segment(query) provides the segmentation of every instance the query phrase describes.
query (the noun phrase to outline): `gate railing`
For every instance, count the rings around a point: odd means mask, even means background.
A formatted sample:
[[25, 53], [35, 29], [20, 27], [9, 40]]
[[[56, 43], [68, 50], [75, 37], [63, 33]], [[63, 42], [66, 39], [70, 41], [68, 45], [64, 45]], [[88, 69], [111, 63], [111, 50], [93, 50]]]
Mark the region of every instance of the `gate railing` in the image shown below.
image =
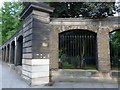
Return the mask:
[[88, 31], [82, 31], [77, 30], [73, 31], [69, 31], [64, 33], [60, 33], [59, 36], [59, 51], [60, 65], [59, 63], [61, 69], [62, 68], [84, 68], [88, 66], [93, 66], [97, 67], [95, 66], [96, 64], [96, 52], [97, 54], [96, 45], [96, 34], [94, 33], [92, 33]]

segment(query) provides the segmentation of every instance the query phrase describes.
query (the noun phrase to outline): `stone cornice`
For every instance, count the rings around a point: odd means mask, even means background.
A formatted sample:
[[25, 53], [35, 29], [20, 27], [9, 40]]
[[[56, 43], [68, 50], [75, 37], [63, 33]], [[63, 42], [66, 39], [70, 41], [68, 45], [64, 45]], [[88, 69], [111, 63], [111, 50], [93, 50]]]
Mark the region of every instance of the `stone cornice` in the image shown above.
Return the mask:
[[49, 13], [53, 12], [54, 9], [53, 8], [41, 3], [29, 2], [29, 4], [27, 4], [27, 5], [21, 13], [20, 16], [21, 20], [25, 19], [28, 15], [30, 15], [33, 10], [35, 10], [43, 12]]

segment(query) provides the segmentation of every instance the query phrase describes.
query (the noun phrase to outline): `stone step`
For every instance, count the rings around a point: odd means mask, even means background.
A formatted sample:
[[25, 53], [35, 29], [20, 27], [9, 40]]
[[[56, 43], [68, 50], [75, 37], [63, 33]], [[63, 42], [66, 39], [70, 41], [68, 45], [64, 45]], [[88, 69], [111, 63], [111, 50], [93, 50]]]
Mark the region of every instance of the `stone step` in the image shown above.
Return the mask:
[[17, 73], [18, 74], [21, 76], [22, 74], [22, 66], [17, 66], [16, 65], [15, 70]]
[[52, 77], [52, 81], [57, 82], [55, 81], [62, 82], [117, 82], [117, 78], [113, 79], [114, 78], [108, 78], [104, 79], [106, 78], [96, 77], [69, 77], [63, 76], [65, 77]]
[[117, 82], [118, 78], [114, 77], [111, 77], [111, 72], [102, 72], [95, 70], [70, 70], [72, 69], [68, 70], [70, 69], [66, 70], [62, 69], [63, 70], [52, 71], [52, 79], [53, 81], [68, 82]]
[[18, 73], [21, 77], [22, 71], [22, 66], [16, 66], [13, 64], [8, 64], [9, 67], [17, 72], [17, 75]]
[[11, 69], [15, 70], [15, 65], [13, 64], [8, 64], [8, 65]]
[[64, 70], [52, 71], [52, 76], [60, 76], [58, 75], [62, 76], [66, 76], [77, 77], [106, 77], [110, 76], [108, 72], [100, 72], [96, 70], [75, 70], [77, 69], [74, 70], [70, 69], [66, 70], [62, 69]]

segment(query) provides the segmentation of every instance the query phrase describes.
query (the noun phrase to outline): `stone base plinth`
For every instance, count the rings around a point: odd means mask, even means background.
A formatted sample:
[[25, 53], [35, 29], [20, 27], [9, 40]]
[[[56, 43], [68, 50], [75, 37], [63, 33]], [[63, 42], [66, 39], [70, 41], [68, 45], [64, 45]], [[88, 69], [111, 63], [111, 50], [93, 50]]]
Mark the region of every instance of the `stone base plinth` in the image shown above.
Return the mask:
[[25, 80], [28, 84], [32, 86], [37, 85], [44, 85], [48, 83], [49, 83], [49, 59], [31, 59], [33, 60], [29, 60], [23, 61], [27, 64], [25, 65], [24, 63], [22, 70], [22, 78], [25, 79]]
[[66, 69], [68, 70], [64, 69], [60, 69], [56, 71], [52, 71], [52, 81], [57, 82], [117, 82], [117, 78], [114, 77], [114, 79], [111, 75], [111, 72], [102, 72], [95, 70], [78, 70]]

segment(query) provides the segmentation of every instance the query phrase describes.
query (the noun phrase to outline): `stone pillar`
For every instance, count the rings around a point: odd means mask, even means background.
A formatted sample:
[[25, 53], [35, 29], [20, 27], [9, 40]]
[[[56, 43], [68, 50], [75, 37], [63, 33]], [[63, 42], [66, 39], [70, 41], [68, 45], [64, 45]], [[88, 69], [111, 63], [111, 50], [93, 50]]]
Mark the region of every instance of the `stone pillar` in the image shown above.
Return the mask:
[[9, 45], [7, 45], [7, 53], [6, 62], [9, 62]]
[[45, 4], [36, 3], [38, 4], [32, 3], [28, 5], [29, 9], [26, 8], [21, 14], [21, 19], [22, 19], [24, 23], [23, 24], [23, 57], [22, 73], [22, 77], [29, 83], [27, 84], [34, 85], [43, 85], [49, 83], [49, 50], [49, 37], [50, 33], [49, 24], [50, 20], [49, 13], [50, 12], [52, 11], [50, 7], [43, 5]]
[[59, 42], [58, 40], [59, 38], [58, 33], [59, 35], [59, 29], [60, 29], [58, 25], [58, 27], [52, 26], [54, 27], [52, 31], [51, 29], [50, 38], [50, 68], [53, 69], [58, 69], [59, 67], [59, 55], [58, 57], [59, 53], [59, 46], [58, 48], [59, 44], [58, 46]]
[[4, 56], [3, 57], [5, 62], [5, 58], [6, 54], [5, 56], [6, 52], [6, 49], [4, 47]]
[[3, 62], [3, 58], [4, 49], [2, 47], [2, 52], [1, 56], [2, 58], [1, 58]]
[[11, 63], [11, 59], [12, 51], [12, 47], [10, 43], [9, 52], [9, 64]]
[[110, 56], [109, 43], [109, 32], [108, 27], [107, 29], [104, 25], [104, 27], [100, 27], [97, 35], [98, 45], [98, 70], [101, 71], [110, 71]]
[[15, 36], [15, 50], [14, 61], [14, 65], [17, 66], [17, 61], [18, 57], [17, 56], [19, 52], [18, 51], [18, 47], [17, 38]]
[[7, 58], [8, 54], [7, 56], [8, 52], [8, 49], [6, 45], [6, 47], [5, 58], [5, 62], [7, 62]]
[[4, 47], [2, 50], [2, 62], [4, 59]]

